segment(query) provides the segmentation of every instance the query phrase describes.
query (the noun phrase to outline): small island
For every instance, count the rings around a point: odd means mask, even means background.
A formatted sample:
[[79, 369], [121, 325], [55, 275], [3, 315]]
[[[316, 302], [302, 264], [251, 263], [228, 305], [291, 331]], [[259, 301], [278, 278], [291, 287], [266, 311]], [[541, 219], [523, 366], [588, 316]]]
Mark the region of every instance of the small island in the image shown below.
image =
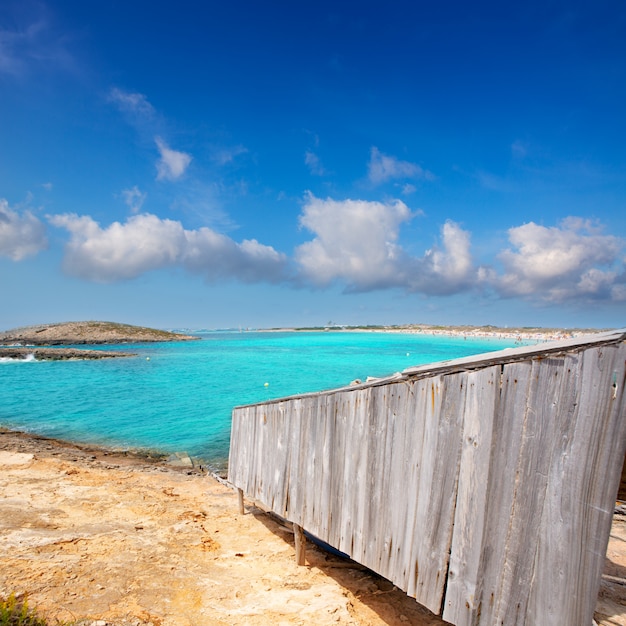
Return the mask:
[[0, 332], [0, 358], [25, 359], [32, 356], [36, 360], [98, 359], [136, 356], [131, 353], [114, 351], [92, 350], [77, 348], [62, 348], [57, 346], [98, 345], [112, 345], [132, 343], [148, 343], [198, 340], [196, 336], [125, 324], [99, 321], [81, 321], [28, 326]]

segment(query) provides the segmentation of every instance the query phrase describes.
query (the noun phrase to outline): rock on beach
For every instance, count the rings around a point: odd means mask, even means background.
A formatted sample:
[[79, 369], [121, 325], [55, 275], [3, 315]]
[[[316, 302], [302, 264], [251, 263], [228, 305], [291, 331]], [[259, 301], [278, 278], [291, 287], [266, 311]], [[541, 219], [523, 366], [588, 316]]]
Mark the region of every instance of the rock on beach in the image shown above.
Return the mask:
[[116, 358], [136, 356], [132, 353], [114, 351], [60, 348], [30, 347], [4, 347], [0, 346], [0, 358], [4, 358], [20, 360], [27, 360], [31, 357], [38, 361], [45, 360], [66, 360], [79, 359], [94, 360], [108, 358]]

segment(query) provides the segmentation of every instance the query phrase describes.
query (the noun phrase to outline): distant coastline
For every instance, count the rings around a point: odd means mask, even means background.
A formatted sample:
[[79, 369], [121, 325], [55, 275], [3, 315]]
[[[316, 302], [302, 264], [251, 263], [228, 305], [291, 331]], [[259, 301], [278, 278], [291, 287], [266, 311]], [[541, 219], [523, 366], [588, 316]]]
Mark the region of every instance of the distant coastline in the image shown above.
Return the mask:
[[420, 324], [409, 324], [405, 325], [374, 325], [352, 326], [334, 325], [322, 327], [305, 327], [274, 329], [267, 329], [276, 332], [282, 331], [315, 332], [383, 332], [403, 334], [422, 334], [426, 335], [477, 338], [511, 339], [522, 341], [551, 341], [603, 333], [615, 329], [591, 329], [579, 328], [571, 329], [531, 327], [507, 327], [463, 325], [459, 326], [451, 326]]

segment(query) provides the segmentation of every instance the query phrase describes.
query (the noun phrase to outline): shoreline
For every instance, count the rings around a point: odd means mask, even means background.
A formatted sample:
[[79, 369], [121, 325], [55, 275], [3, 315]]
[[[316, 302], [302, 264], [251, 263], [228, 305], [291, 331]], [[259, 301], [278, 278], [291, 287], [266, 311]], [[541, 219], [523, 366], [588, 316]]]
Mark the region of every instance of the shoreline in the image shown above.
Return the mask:
[[321, 332], [379, 332], [403, 334], [419, 334], [433, 336], [443, 336], [469, 338], [484, 338], [507, 339], [526, 341], [551, 341], [570, 338], [574, 338], [604, 333], [615, 329], [570, 329], [548, 328], [512, 328], [461, 326], [405, 325], [401, 326], [365, 327], [346, 327], [315, 329], [281, 329], [303, 332], [317, 330]]
[[0, 359], [23, 361], [27, 360], [48, 361], [75, 360], [95, 360], [115, 358], [126, 358], [138, 356], [136, 353], [118, 352], [114, 351], [100, 350], [65, 348], [42, 347], [36, 346], [4, 346], [0, 345]]
[[[276, 333], [281, 332], [302, 332], [379, 333], [429, 336], [487, 340], [514, 341], [516, 345], [534, 344], [599, 334], [608, 330], [576, 329], [572, 330], [558, 329], [506, 329], [491, 327], [436, 327], [420, 325], [410, 326], [368, 327], [290, 328], [262, 329], [242, 332]], [[34, 360], [39, 361], [84, 360], [93, 360], [136, 357], [137, 353], [77, 348], [55, 347], [63, 344], [44, 344], [0, 345], [0, 359], [20, 361]], [[81, 345], [89, 346], [118, 345], [125, 343], [120, 341], [105, 342], [85, 340]], [[205, 331], [209, 332], [225, 332], [223, 331]], [[201, 340], [197, 335], [194, 339]]]
[[[261, 329], [250, 329], [239, 331], [233, 330], [228, 332], [251, 332], [268, 333], [291, 332], [311, 332], [366, 333], [416, 334], [439, 337], [443, 336], [450, 337], [463, 338], [512, 340], [518, 342], [544, 342], [595, 335], [616, 330], [611, 328], [594, 329], [588, 328], [559, 328], [519, 327], [511, 328], [503, 327], [466, 325], [462, 326], [443, 326], [420, 324], [409, 325], [373, 326], [355, 326], [299, 327], [288, 327]], [[221, 332], [217, 330], [201, 332]]]
[[[263, 333], [296, 332], [373, 332], [488, 339], [492, 338], [519, 341], [550, 341], [603, 333], [617, 329], [603, 328], [500, 327], [491, 325], [456, 325], [416, 324], [384, 325], [330, 325], [326, 326], [223, 329], [191, 329], [172, 331], [133, 326], [109, 322], [67, 322], [22, 327], [7, 331], [0, 331], [0, 347], [19, 349], [41, 348], [47, 350], [53, 350], [65, 345], [97, 346], [196, 340], [202, 339], [198, 335], [223, 332], [236, 333], [258, 332]], [[71, 348], [78, 352], [84, 348]]]
[[137, 448], [119, 448], [96, 443], [87, 443], [43, 435], [38, 433], [14, 429], [0, 426], [0, 451], [10, 446], [20, 453], [44, 453], [67, 459], [78, 459], [82, 460], [115, 462], [123, 466], [151, 468], [163, 468], [192, 475], [210, 476], [219, 480], [223, 480], [227, 470], [223, 468], [214, 469], [202, 459], [190, 456], [184, 452], [170, 453], [157, 450], [152, 450]]

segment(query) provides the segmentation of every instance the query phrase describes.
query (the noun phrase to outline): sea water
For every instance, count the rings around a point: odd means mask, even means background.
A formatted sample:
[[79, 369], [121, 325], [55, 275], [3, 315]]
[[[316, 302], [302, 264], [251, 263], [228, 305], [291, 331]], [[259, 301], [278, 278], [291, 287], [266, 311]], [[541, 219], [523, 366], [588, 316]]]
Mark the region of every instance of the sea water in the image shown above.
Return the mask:
[[477, 338], [372, 332], [202, 332], [199, 341], [111, 346], [105, 348], [136, 353], [136, 357], [94, 360], [45, 361], [0, 359], [0, 426], [78, 442], [166, 453], [184, 452], [217, 469], [223, 468], [227, 462], [232, 407], [290, 395], [319, 391], [347, 385], [353, 380], [390, 375], [408, 367], [512, 347], [514, 339]]

